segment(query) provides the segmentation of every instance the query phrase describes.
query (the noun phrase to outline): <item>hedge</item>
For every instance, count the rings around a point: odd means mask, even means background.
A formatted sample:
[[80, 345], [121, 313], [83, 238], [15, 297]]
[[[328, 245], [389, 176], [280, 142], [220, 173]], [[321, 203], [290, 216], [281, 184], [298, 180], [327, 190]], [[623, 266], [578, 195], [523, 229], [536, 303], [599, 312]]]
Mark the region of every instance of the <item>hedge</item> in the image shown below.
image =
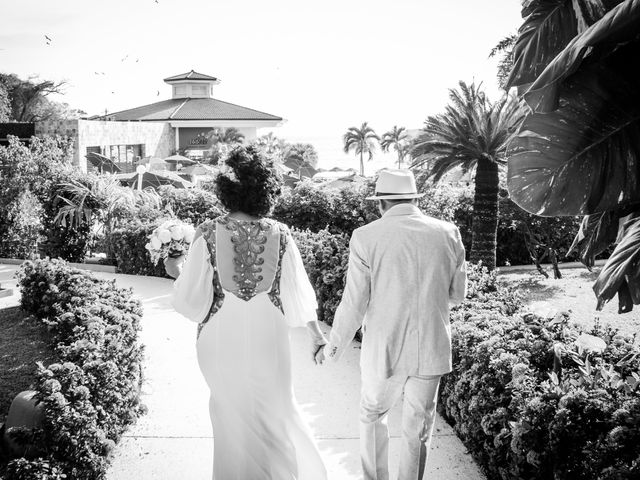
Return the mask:
[[293, 238], [300, 251], [305, 268], [316, 293], [318, 305], [318, 319], [332, 325], [335, 312], [343, 292], [348, 261], [349, 247], [348, 248], [349, 238], [343, 234], [332, 234], [326, 229], [316, 232], [308, 230], [303, 231], [292, 229]]
[[155, 228], [159, 226], [167, 218], [162, 218], [154, 221], [142, 223], [138, 221], [133, 221], [126, 224], [113, 230], [105, 240], [108, 250], [112, 252], [115, 257], [116, 269], [118, 273], [163, 277], [167, 277], [163, 262], [160, 262], [156, 265], [153, 264], [145, 246], [148, 242], [148, 238]]
[[[286, 187], [274, 210], [273, 218], [298, 229], [318, 232], [325, 229], [331, 233], [350, 236], [353, 230], [380, 217], [376, 202], [364, 200], [373, 192], [373, 183], [354, 184], [337, 189], [324, 188], [307, 181], [299, 184], [292, 189]], [[505, 191], [505, 196], [500, 198], [496, 256], [498, 265], [521, 265], [533, 263], [532, 253], [540, 260], [548, 260], [550, 255], [555, 255], [559, 260], [563, 260], [579, 227], [579, 217], [558, 217], [544, 218], [529, 214], [518, 207], [507, 197]], [[419, 201], [419, 206], [425, 214], [447, 221], [453, 222], [459, 227], [467, 252], [471, 250], [473, 214], [473, 187], [427, 183], [420, 188], [425, 195]]]
[[453, 372], [443, 378], [440, 394], [440, 408], [470, 451], [483, 467], [489, 478], [521, 480], [538, 479], [576, 480], [599, 479], [640, 479], [640, 350], [634, 341], [596, 323], [590, 333], [604, 339], [606, 346], [603, 352], [587, 351], [579, 342], [581, 331], [569, 322], [569, 313], [561, 313], [551, 320], [518, 310], [518, 294], [496, 282], [495, 273], [489, 274], [471, 266], [469, 295], [466, 302], [452, 312]]
[[162, 200], [162, 207], [172, 212], [178, 219], [196, 226], [200, 224], [206, 220], [216, 218], [221, 215], [222, 211], [217, 198], [213, 193], [199, 188], [189, 189], [179, 189], [169, 185], [159, 187], [158, 192]]
[[123, 433], [146, 410], [140, 403], [140, 388], [142, 380], [142, 346], [137, 342], [142, 312], [140, 301], [132, 299], [131, 290], [116, 287], [115, 282], [99, 280], [86, 272], [68, 267], [64, 262], [49, 259], [24, 262], [19, 273], [19, 280], [22, 291], [22, 309], [44, 321], [50, 332], [52, 345], [60, 360], [48, 366], [39, 363], [35, 381], [36, 398], [43, 405], [44, 419], [41, 428], [31, 431], [18, 430], [8, 433], [18, 439], [27, 439], [40, 452], [38, 458], [23, 458], [11, 460], [3, 469], [6, 480], [104, 479], [109, 455]]

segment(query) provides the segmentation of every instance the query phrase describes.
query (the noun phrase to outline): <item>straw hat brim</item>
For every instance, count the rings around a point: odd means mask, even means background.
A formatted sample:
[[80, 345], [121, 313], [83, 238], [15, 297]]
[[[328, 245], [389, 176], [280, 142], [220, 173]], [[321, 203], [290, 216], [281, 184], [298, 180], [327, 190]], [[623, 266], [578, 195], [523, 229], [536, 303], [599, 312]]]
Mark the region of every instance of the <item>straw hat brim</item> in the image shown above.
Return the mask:
[[411, 199], [422, 198], [426, 193], [416, 193], [414, 194], [399, 194], [383, 195], [366, 197], [365, 200], [396, 200]]

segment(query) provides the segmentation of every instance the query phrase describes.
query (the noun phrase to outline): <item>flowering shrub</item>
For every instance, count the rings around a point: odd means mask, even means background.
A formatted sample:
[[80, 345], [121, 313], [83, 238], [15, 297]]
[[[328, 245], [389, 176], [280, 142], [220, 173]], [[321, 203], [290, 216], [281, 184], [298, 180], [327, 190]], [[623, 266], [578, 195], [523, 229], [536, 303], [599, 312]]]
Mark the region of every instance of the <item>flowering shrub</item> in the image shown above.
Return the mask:
[[162, 200], [163, 209], [169, 209], [178, 219], [196, 226], [208, 219], [214, 219], [221, 215], [222, 211], [216, 196], [212, 193], [206, 190], [198, 188], [188, 189], [180, 189], [167, 185], [159, 188], [158, 192]]
[[40, 458], [12, 460], [6, 467], [6, 480], [24, 480], [73, 478], [92, 479], [104, 478], [110, 453], [126, 428], [145, 411], [140, 402], [142, 348], [138, 342], [138, 332], [142, 309], [139, 301], [132, 299], [130, 290], [120, 289], [112, 282], [99, 280], [85, 272], [71, 268], [61, 261], [38, 260], [24, 263], [19, 273], [20, 285], [22, 289], [22, 308], [47, 323], [59, 362], [46, 366], [39, 362], [35, 382], [36, 397], [43, 407], [44, 417], [42, 427], [31, 432], [31, 440], [42, 454]]
[[511, 315], [518, 311], [522, 306], [522, 297], [520, 293], [500, 283], [498, 280], [496, 270], [489, 272], [488, 269], [480, 264], [475, 264], [467, 262], [467, 295], [464, 301], [451, 309], [451, 321], [464, 320], [480, 313], [490, 312], [501, 313], [507, 315]]
[[[54, 221], [59, 207], [59, 185], [82, 177], [82, 173], [71, 164], [73, 145], [72, 139], [58, 137], [32, 138], [28, 147], [21, 143], [17, 137], [10, 137], [8, 147], [0, 147], [0, 163], [3, 167], [0, 176], [0, 256], [21, 255], [34, 249], [33, 238], [38, 237], [41, 241], [39, 248], [45, 254], [52, 257], [59, 257], [71, 261], [82, 261], [86, 251], [90, 230], [88, 226], [61, 226]], [[33, 198], [28, 200], [23, 197], [21, 206], [24, 210], [15, 211], [16, 201], [24, 191], [29, 191]], [[25, 227], [31, 231], [25, 238], [23, 234]], [[28, 226], [25, 226], [23, 216], [29, 217]], [[38, 221], [32, 218], [36, 213], [40, 216]]]
[[44, 212], [42, 205], [35, 195], [28, 190], [25, 190], [9, 204], [6, 213], [6, 219], [10, 227], [7, 230], [2, 241], [3, 245], [1, 255], [13, 258], [28, 258], [37, 253], [37, 245], [42, 237], [42, 219]]
[[344, 235], [333, 235], [327, 229], [317, 232], [294, 230], [292, 234], [301, 254], [305, 268], [315, 291], [319, 307], [318, 312], [318, 318], [331, 326], [335, 312], [342, 295], [348, 262], [348, 238]]
[[115, 259], [117, 272], [129, 274], [165, 277], [166, 273], [163, 262], [158, 262], [156, 265], [152, 260], [146, 247], [150, 236], [156, 228], [160, 226], [167, 218], [161, 219], [149, 222], [132, 221], [118, 227], [111, 231], [105, 239], [107, 247]]
[[596, 324], [591, 332], [583, 332], [569, 323], [568, 313], [560, 313], [549, 319], [518, 310], [519, 298], [497, 282], [494, 275], [470, 265], [469, 295], [466, 302], [452, 313], [452, 343], [454, 371], [442, 379], [440, 407], [470, 450], [486, 470], [490, 478], [513, 479], [637, 479], [640, 471], [640, 350], [632, 338], [623, 337], [610, 329], [602, 329]]
[[149, 252], [152, 261], [156, 266], [160, 260], [170, 257], [178, 257], [181, 255], [186, 254], [195, 234], [195, 229], [192, 225], [184, 223], [178, 220], [172, 219], [164, 222], [153, 231], [149, 237], [149, 242], [144, 246]]

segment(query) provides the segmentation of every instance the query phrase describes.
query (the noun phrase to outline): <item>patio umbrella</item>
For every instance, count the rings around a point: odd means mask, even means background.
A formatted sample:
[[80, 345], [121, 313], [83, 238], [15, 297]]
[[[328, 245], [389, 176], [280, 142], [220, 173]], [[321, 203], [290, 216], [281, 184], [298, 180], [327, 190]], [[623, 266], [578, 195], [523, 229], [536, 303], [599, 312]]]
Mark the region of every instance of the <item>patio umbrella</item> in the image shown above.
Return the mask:
[[310, 178], [317, 173], [317, 170], [308, 162], [296, 157], [292, 157], [283, 164], [292, 170], [288, 174], [296, 175], [300, 178]]
[[[142, 189], [150, 187], [155, 189], [163, 185], [171, 185], [177, 188], [189, 188], [195, 185], [191, 182], [186, 180], [171, 172], [159, 171], [147, 171], [142, 174]], [[115, 177], [124, 185], [134, 187], [138, 186], [138, 180], [139, 174], [135, 172], [130, 173], [118, 174]]]
[[94, 166], [98, 169], [100, 173], [118, 173], [122, 170], [109, 158], [101, 154], [94, 152], [89, 152], [86, 156], [87, 160]]
[[195, 165], [197, 162], [187, 157], [180, 155], [173, 155], [164, 159], [165, 162], [170, 163], [185, 165]]
[[284, 185], [292, 188], [296, 186], [300, 181], [300, 179], [294, 176], [286, 174], [284, 174], [283, 177], [283, 183]]

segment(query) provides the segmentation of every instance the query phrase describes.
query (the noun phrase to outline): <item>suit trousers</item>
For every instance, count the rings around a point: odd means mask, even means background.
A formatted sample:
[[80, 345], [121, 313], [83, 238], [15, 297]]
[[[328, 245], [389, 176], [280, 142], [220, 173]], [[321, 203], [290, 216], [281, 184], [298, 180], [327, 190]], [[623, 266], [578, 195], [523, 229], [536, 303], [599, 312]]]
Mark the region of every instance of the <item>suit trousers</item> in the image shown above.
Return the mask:
[[401, 450], [398, 480], [422, 480], [428, 456], [434, 422], [440, 376], [416, 376], [396, 375], [386, 379], [362, 379], [362, 386], [360, 412], [360, 426], [361, 460], [365, 480], [389, 480], [388, 455], [389, 434], [387, 423], [388, 412], [403, 394]]

